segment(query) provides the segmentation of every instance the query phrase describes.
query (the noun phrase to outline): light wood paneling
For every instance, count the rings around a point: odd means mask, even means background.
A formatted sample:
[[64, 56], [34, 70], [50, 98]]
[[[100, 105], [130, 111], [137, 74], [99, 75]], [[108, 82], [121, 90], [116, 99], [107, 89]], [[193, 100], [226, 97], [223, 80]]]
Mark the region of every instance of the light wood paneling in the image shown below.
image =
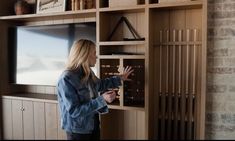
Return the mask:
[[61, 127], [61, 123], [60, 112], [58, 108], [58, 105], [56, 105], [57, 107], [57, 118], [58, 124], [57, 122], [58, 128], [58, 140], [66, 140], [67, 138], [66, 133]]
[[[122, 99], [119, 105], [109, 106], [114, 109], [108, 114], [101, 116], [102, 138], [107, 139], [148, 139], [153, 136], [157, 139], [195, 139], [192, 137], [203, 139], [204, 135], [205, 99], [206, 59], [206, 22], [207, 0], [201, 0], [176, 3], [158, 4], [156, 0], [146, 0], [137, 6], [119, 7], [109, 8], [107, 0], [96, 0], [98, 9], [75, 11], [68, 11], [55, 13], [6, 16], [12, 14], [12, 7], [14, 0], [0, 1], [0, 15], [4, 15], [0, 20], [2, 34], [0, 36], [0, 63], [2, 67], [0, 75], [0, 93], [7, 93], [9, 90], [8, 78], [7, 35], [7, 30], [8, 24], [27, 25], [47, 25], [69, 23], [96, 22], [97, 26], [97, 36], [98, 54], [106, 59], [120, 59], [120, 66], [123, 66], [123, 60], [127, 59], [145, 59], [145, 66], [145, 107], [125, 107]], [[12, 126], [4, 129], [4, 135], [10, 138], [11, 134], [13, 139], [31, 138], [34, 135], [36, 139], [64, 139], [63, 131], [60, 131], [57, 103], [55, 99], [51, 100], [45, 99], [38, 99], [37, 103], [33, 102], [33, 116], [25, 118], [21, 110], [17, 110], [17, 106], [22, 106], [22, 99], [12, 101], [12, 107], [9, 105], [9, 101], [4, 102], [7, 108], [12, 109]], [[141, 36], [146, 38], [144, 42], [140, 44], [136, 42], [106, 42], [108, 37], [121, 16], [126, 16], [133, 26]], [[18, 85], [10, 85], [11, 92], [18, 92], [56, 94], [55, 87], [46, 86]], [[113, 36], [113, 40], [118, 40], [122, 41], [124, 37], [132, 37], [131, 33], [127, 29], [126, 25], [121, 25], [117, 33]], [[133, 56], [123, 55], [118, 56], [108, 55], [112, 51], [117, 52], [121, 50], [125, 52], [138, 53], [142, 54]], [[32, 126], [28, 125], [24, 125], [25, 120], [32, 122], [32, 117], [34, 118], [34, 134], [29, 134]], [[25, 133], [18, 130], [25, 127]], [[11, 113], [3, 112], [3, 113], [11, 117]], [[154, 113], [150, 110], [154, 104]], [[151, 127], [150, 124], [155, 126], [154, 132]], [[48, 104], [44, 105], [44, 102], [53, 102]], [[11, 124], [9, 119], [5, 124]], [[121, 98], [124, 98], [124, 94], [121, 94]], [[26, 104], [29, 108], [31, 103]], [[12, 133], [7, 131], [12, 129]], [[34, 101], [33, 99], [25, 98]], [[197, 38], [194, 38], [196, 34]]]
[[137, 125], [136, 130], [136, 139], [139, 140], [144, 140], [148, 137], [145, 136], [148, 136], [145, 130], [147, 129], [144, 127], [148, 126], [145, 124], [146, 119], [145, 116], [145, 112], [139, 111], [137, 111], [136, 116], [137, 114], [136, 119], [137, 117], [136, 122], [136, 127]]
[[196, 7], [192, 9], [189, 8], [171, 9], [166, 8], [162, 9], [151, 9], [150, 13], [152, 20], [150, 20], [156, 24], [151, 24], [153, 30], [150, 35], [155, 37], [151, 38], [155, 51], [155, 72], [158, 72], [154, 77], [155, 84], [157, 84], [154, 91], [158, 92], [155, 97], [156, 102], [155, 107], [155, 118], [157, 118], [155, 125], [156, 138], [161, 139], [194, 139], [196, 134], [195, 132], [197, 123], [195, 121], [195, 116], [202, 114], [194, 107], [201, 107], [196, 105], [196, 100], [202, 100], [196, 95], [201, 95], [201, 93], [197, 93], [201, 88], [197, 87], [197, 82], [201, 80], [197, 76], [201, 70], [198, 68], [203, 63], [199, 63], [201, 57], [200, 55], [205, 53], [200, 51], [202, 47], [202, 35], [201, 30], [205, 28], [202, 27], [202, 7]]
[[22, 106], [23, 110], [22, 108], [23, 112], [22, 110], [23, 116], [23, 134], [24, 140], [33, 140], [34, 138], [34, 115], [33, 102], [31, 101], [23, 101], [23, 108]]
[[45, 118], [45, 106], [44, 102], [35, 102], [33, 103], [34, 107], [34, 128], [35, 140], [45, 140], [46, 138], [46, 129], [45, 125], [46, 127]]
[[57, 115], [57, 105], [55, 104], [49, 103], [45, 103], [45, 111], [46, 127], [46, 140], [50, 140], [57, 139], [58, 137], [58, 132], [57, 134], [58, 129], [56, 128], [58, 128]]
[[22, 101], [20, 100], [12, 100], [12, 116], [13, 132], [13, 139], [15, 140], [19, 139], [18, 140], [20, 139], [21, 140], [25, 139], [23, 137], [23, 122], [22, 107]]
[[12, 130], [13, 132], [12, 117], [12, 103], [10, 99], [2, 99], [2, 104], [3, 108], [2, 106], [3, 111], [2, 109], [3, 121], [4, 119], [3, 124], [3, 128], [4, 126], [3, 133], [3, 138], [7, 140], [12, 140], [13, 138], [13, 134]]
[[137, 134], [136, 131], [137, 128], [136, 125], [137, 127], [136, 122], [137, 122], [136, 111], [124, 111], [124, 116], [123, 120], [124, 118], [123, 124], [124, 128], [123, 126], [123, 138], [127, 140], [131, 140], [136, 139]]

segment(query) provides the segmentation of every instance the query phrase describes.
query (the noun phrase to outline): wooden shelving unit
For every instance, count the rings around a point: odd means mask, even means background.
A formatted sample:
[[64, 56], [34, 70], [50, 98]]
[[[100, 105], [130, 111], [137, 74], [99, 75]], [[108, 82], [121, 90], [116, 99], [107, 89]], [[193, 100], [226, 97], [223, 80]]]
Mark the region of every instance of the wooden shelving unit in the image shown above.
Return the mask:
[[96, 10], [97, 9], [87, 9], [85, 10], [70, 11], [60, 12], [53, 13], [39, 14], [31, 14], [19, 15], [3, 16], [0, 17], [0, 20], [15, 21], [26, 21], [24, 22], [30, 21], [41, 20], [41, 18], [47, 18], [54, 17], [59, 18], [67, 16], [77, 15], [79, 15], [77, 14], [86, 16], [90, 14], [93, 14], [95, 18]]
[[[104, 78], [118, 74], [125, 66], [132, 66], [135, 70], [134, 75], [130, 77], [134, 81], [124, 82], [123, 86], [117, 88], [119, 96], [113, 103], [109, 104], [110, 112], [109, 114], [101, 116], [101, 125], [102, 129], [101, 134], [102, 139], [204, 139], [205, 121], [205, 103], [206, 81], [206, 62], [207, 0], [196, 0], [181, 2], [158, 3], [158, 0], [137, 0], [137, 5], [126, 5], [119, 7], [109, 7], [109, 0], [96, 0], [96, 8], [81, 10], [42, 14], [12, 15], [10, 7], [14, 4], [14, 0], [0, 1], [0, 28], [2, 32], [0, 36], [0, 63], [3, 67], [0, 76], [0, 93], [10, 95], [15, 92], [22, 91], [26, 93], [32, 92], [37, 93], [43, 89], [47, 89], [47, 86], [24, 86], [8, 84], [8, 52], [7, 27], [17, 25], [26, 25], [30, 26], [39, 25], [45, 25], [69, 23], [96, 22], [96, 39], [98, 60], [97, 65], [97, 73], [100, 78]], [[127, 41], [123, 38], [133, 39], [132, 33], [124, 23], [119, 26], [111, 39], [109, 38], [115, 26], [122, 17], [126, 17], [132, 26], [136, 31], [145, 40], [135, 40]]]

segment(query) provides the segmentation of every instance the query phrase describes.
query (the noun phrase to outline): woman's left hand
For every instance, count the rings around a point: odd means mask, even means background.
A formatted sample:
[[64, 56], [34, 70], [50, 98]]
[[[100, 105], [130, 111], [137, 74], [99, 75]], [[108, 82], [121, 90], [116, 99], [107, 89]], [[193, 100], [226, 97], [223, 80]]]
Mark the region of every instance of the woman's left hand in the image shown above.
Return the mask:
[[120, 74], [121, 79], [124, 81], [131, 80], [127, 78], [129, 77], [128, 76], [134, 71], [132, 68], [133, 67], [127, 66], [128, 67], [124, 68], [123, 74]]

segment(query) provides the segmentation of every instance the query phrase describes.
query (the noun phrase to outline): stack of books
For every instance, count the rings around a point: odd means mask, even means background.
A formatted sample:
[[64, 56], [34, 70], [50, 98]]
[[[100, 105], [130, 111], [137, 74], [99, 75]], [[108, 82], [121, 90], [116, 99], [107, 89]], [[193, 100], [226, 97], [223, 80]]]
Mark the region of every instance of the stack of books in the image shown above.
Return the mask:
[[68, 10], [76, 11], [76, 10], [91, 9], [96, 8], [96, 3], [95, 1], [97, 0], [68, 0]]

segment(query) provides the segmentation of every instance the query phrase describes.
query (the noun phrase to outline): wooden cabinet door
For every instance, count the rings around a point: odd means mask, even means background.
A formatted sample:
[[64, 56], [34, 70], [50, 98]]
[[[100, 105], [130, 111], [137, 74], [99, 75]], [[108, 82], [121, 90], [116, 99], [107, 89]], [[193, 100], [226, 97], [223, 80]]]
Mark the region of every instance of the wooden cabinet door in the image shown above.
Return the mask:
[[25, 139], [23, 137], [23, 118], [22, 109], [23, 111], [22, 106], [22, 100], [18, 100], [12, 99], [12, 122], [13, 126], [12, 124], [13, 130], [13, 139], [16, 140], [21, 140]]
[[23, 139], [27, 140], [31, 139], [34, 139], [34, 130], [33, 107], [33, 102], [31, 101], [18, 100], [12, 99], [12, 111], [13, 135], [13, 139], [18, 139], [16, 140]]
[[3, 118], [3, 139], [12, 140], [12, 139], [17, 140], [32, 140], [34, 139], [39, 140], [43, 140], [48, 139], [55, 140], [59, 139], [60, 140], [66, 140], [66, 135], [65, 131], [61, 129], [60, 122], [60, 116], [58, 106], [58, 104], [54, 103], [46, 102], [42, 102], [26, 100], [13, 99], [3, 98], [2, 101], [3, 105], [2, 108], [3, 114], [2, 112]]
[[49, 140], [54, 140], [56, 139], [57, 141], [58, 137], [58, 127], [57, 122], [58, 124], [57, 119], [58, 119], [57, 116], [57, 104], [51, 103], [45, 103], [45, 111], [46, 127], [46, 139]]
[[57, 113], [58, 117], [57, 115], [58, 121], [57, 119], [58, 123], [58, 140], [67, 140], [66, 132], [61, 128], [61, 122], [60, 115], [60, 111], [58, 107], [58, 103], [57, 105]]
[[12, 125], [12, 106], [11, 99], [7, 99], [3, 98], [2, 101], [2, 108], [3, 124], [3, 139], [6, 140], [12, 140], [13, 138], [13, 134], [12, 130], [13, 132]]
[[34, 138], [34, 117], [33, 112], [34, 114], [33, 109], [33, 102], [31, 101], [24, 101], [23, 99], [23, 105], [21, 111], [22, 109], [23, 117], [23, 134], [24, 140], [33, 140]]
[[34, 115], [34, 130], [35, 140], [45, 140], [46, 138], [46, 134], [45, 129], [46, 131], [45, 124], [45, 107], [44, 102], [34, 102], [34, 112], [35, 110]]

